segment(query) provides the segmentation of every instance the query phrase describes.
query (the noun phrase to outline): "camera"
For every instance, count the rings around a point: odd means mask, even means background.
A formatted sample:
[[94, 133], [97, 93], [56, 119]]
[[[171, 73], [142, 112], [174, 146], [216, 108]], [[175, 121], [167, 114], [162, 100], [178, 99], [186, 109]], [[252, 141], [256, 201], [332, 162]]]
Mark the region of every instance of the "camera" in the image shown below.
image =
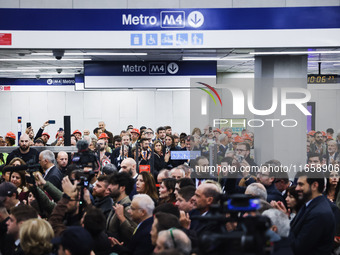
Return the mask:
[[63, 71], [61, 70], [63, 69], [59, 68], [55, 70], [57, 71], [57, 73], [59, 74]]
[[244, 161], [244, 156], [240, 155], [236, 155], [237, 161], [240, 163], [242, 163], [243, 159]]
[[35, 180], [34, 176], [30, 175], [32, 176], [29, 176], [25, 175], [25, 177], [26, 183], [33, 184], [35, 184]]
[[64, 52], [64, 50], [53, 50], [53, 55], [57, 60], [61, 60], [64, 55], [65, 50]]
[[[207, 221], [210, 225], [208, 229], [199, 235], [199, 247], [198, 254], [211, 254], [215, 255], [224, 254], [238, 255], [267, 254], [268, 250], [267, 244], [269, 239], [266, 233], [270, 228], [271, 224], [269, 218], [262, 216], [251, 216], [243, 217], [243, 213], [257, 211], [261, 206], [260, 200], [248, 195], [239, 194], [229, 196], [221, 195], [220, 200], [220, 204], [214, 205], [210, 208], [211, 214], [204, 216], [192, 216], [192, 219], [196, 219], [203, 223]], [[237, 223], [237, 227], [232, 231], [228, 232], [225, 226], [228, 222], [233, 223]], [[211, 225], [211, 224], [215, 225], [214, 229]], [[227, 212], [230, 216], [226, 217]]]

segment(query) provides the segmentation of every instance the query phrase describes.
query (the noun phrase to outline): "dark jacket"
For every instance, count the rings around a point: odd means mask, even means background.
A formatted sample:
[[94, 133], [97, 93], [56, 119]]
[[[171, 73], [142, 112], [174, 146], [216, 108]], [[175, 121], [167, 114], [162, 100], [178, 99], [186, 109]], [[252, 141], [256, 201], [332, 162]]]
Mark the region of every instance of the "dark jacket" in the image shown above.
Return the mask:
[[130, 254], [137, 255], [142, 255], [151, 254], [154, 248], [154, 247], [151, 242], [151, 237], [150, 233], [153, 222], [153, 216], [151, 216], [151, 217], [143, 221], [139, 226], [137, 230], [133, 236], [132, 237], [130, 242], [128, 246], [129, 252]]
[[56, 166], [53, 166], [49, 171], [45, 177], [43, 178], [47, 181], [48, 181], [60, 190], [62, 190], [62, 188], [61, 183], [63, 178], [63, 174], [60, 171]]
[[107, 196], [103, 198], [96, 198], [94, 202], [94, 206], [102, 211], [106, 219], [107, 219], [108, 216], [111, 210], [112, 210], [113, 202], [112, 198], [109, 196]]
[[30, 148], [28, 153], [24, 154], [21, 153], [19, 148], [14, 150], [7, 156], [6, 162], [7, 166], [13, 158], [18, 157], [22, 159], [27, 163], [29, 160], [33, 159], [34, 162], [38, 164], [39, 162], [39, 153], [36, 149], [32, 148]]
[[290, 245], [290, 241], [289, 238], [285, 238], [281, 237], [281, 240], [278, 241], [273, 243], [274, 247], [272, 255], [294, 255], [293, 251], [292, 250]]
[[[215, 222], [211, 221], [201, 221], [198, 219], [192, 219], [192, 215], [193, 216], [200, 216], [200, 212], [196, 209], [189, 212], [190, 217], [192, 220], [191, 222], [190, 229], [196, 232], [197, 237], [199, 237], [203, 234], [208, 233], [218, 233], [220, 230], [220, 225]], [[212, 214], [209, 210], [204, 217], [208, 217], [212, 216]]]
[[292, 248], [295, 254], [302, 254], [317, 255], [322, 254], [324, 255], [331, 254], [334, 235], [335, 233], [335, 219], [327, 198], [321, 195], [313, 199], [305, 210], [304, 214], [300, 215], [299, 214], [304, 211], [302, 207], [291, 223], [290, 238]]
[[277, 189], [274, 183], [274, 182], [269, 186], [265, 186], [265, 187], [267, 191], [267, 201], [269, 204], [272, 200], [276, 201], [280, 201], [284, 203], [285, 205], [285, 202], [282, 195]]
[[107, 144], [111, 147], [115, 146], [114, 145], [113, 142], [113, 134], [109, 131], [105, 129], [104, 133], [105, 133], [109, 136], [108, 143], [110, 144]]

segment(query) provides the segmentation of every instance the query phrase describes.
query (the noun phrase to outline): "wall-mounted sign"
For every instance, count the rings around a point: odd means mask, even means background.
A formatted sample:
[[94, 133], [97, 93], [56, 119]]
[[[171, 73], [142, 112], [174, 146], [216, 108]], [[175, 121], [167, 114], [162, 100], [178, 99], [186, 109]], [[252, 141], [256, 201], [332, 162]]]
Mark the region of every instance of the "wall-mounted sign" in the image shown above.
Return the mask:
[[[251, 47], [302, 47], [308, 44], [310, 47], [339, 46], [340, 36], [340, 6], [330, 6], [328, 7], [295, 7], [273, 8], [218, 8], [196, 9], [20, 9], [0, 9], [0, 32], [4, 31], [2, 43], [0, 38], [0, 47], [53, 49], [58, 48], [112, 48], [140, 48], [144, 47], [153, 48], [191, 48], [195, 47], [206, 48]], [[11, 41], [7, 36], [11, 34]], [[63, 38], [58, 41], [54, 38]], [[88, 38], [95, 38], [93, 41]]]

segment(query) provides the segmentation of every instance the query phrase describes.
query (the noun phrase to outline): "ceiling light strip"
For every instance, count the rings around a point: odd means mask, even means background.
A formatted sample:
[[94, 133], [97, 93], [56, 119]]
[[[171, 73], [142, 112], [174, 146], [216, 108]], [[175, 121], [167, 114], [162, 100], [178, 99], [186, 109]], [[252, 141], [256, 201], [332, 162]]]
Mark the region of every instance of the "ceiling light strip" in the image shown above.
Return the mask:
[[[90, 55], [97, 56], [137, 56], [148, 55], [148, 53], [134, 53], [126, 52], [118, 53], [106, 52], [108, 53], [102, 52], [95, 52], [77, 53], [67, 52], [63, 54], [69, 56], [75, 55], [73, 56], [86, 56]], [[43, 53], [40, 52], [36, 53], [31, 53], [31, 55], [40, 55], [51, 56], [54, 54], [52, 53]]]
[[297, 55], [306, 54], [340, 54], [340, 51], [284, 51], [280, 52], [251, 52], [248, 54], [253, 55], [292, 55], [299, 54]]
[[44, 58], [38, 59], [40, 58], [36, 59], [30, 59], [26, 58], [28, 59], [0, 59], [1, 62], [6, 62], [4, 61], [12, 62], [16, 62], [33, 61], [89, 61], [93, 60], [91, 58], [77, 59], [67, 59], [63, 58], [59, 60], [52, 58]]

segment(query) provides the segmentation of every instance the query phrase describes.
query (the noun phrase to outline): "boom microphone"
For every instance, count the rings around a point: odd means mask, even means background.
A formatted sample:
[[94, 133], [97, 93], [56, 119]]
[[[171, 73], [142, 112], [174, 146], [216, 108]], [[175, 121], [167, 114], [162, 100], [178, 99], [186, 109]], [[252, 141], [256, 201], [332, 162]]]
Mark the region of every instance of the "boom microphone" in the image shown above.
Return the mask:
[[32, 165], [24, 165], [14, 166], [4, 165], [0, 167], [0, 171], [2, 172], [6, 172], [11, 171], [11, 172], [16, 171], [14, 172], [19, 171], [21, 171], [35, 168], [39, 168], [40, 166], [40, 164], [36, 164]]

